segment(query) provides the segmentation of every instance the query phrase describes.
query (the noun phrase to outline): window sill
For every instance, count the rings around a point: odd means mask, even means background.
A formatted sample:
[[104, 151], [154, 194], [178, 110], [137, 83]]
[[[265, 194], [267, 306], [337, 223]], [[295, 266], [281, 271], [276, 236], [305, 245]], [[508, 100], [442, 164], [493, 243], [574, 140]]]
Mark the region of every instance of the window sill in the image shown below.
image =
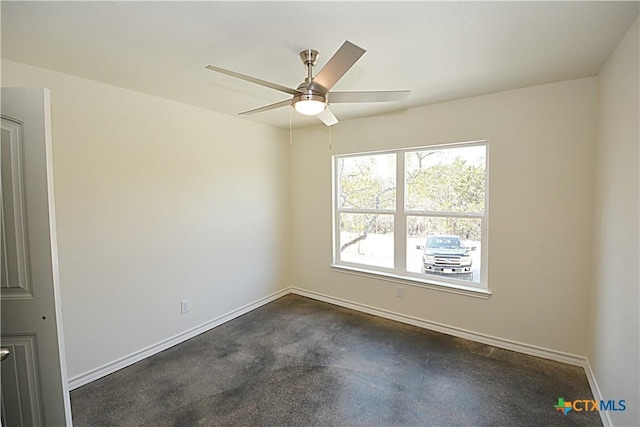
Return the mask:
[[342, 265], [332, 264], [330, 267], [337, 272], [388, 281], [401, 284], [408, 286], [412, 286], [473, 297], [483, 299], [488, 299], [491, 294], [489, 290], [468, 286], [446, 283], [437, 281], [406, 276], [402, 276], [395, 274], [370, 270]]

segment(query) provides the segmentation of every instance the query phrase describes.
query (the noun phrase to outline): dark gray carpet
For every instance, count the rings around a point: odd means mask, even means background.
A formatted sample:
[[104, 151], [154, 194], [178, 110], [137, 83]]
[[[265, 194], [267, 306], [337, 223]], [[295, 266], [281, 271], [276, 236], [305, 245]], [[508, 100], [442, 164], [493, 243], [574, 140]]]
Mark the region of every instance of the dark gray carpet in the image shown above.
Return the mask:
[[596, 412], [571, 412], [565, 416], [553, 408], [560, 396], [568, 400], [593, 399], [583, 369], [516, 353], [383, 319], [294, 295], [289, 295], [188, 341], [73, 391], [71, 395], [74, 425], [79, 426], [348, 426], [526, 426], [602, 425]]

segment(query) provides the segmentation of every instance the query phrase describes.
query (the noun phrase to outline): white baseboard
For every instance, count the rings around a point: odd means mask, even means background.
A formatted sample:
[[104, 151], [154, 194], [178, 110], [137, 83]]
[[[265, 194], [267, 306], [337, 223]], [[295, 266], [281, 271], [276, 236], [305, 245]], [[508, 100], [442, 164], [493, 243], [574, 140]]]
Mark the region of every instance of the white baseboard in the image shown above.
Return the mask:
[[585, 357], [505, 339], [471, 331], [394, 312], [314, 292], [298, 288], [292, 286], [291, 293], [307, 297], [351, 309], [380, 317], [435, 331], [504, 349], [581, 367], [585, 367]]
[[[600, 390], [593, 371], [588, 360], [585, 357], [585, 363], [584, 367], [588, 382], [593, 394], [594, 400], [598, 401], [605, 400]], [[606, 411], [599, 411], [599, 414], [604, 427], [612, 427], [613, 425], [609, 413]]]
[[[193, 328], [126, 356], [69, 379], [69, 388], [72, 390], [126, 367], [236, 318], [279, 298], [291, 293], [307, 297], [384, 318], [473, 341], [521, 353], [543, 358], [584, 368], [591, 389], [595, 400], [601, 400], [602, 396], [588, 361], [585, 357], [492, 336], [414, 317], [323, 294], [294, 287], [288, 287], [202, 324]], [[601, 411], [600, 416], [605, 427], [612, 426], [608, 412]]]
[[131, 365], [135, 363], [169, 348], [236, 318], [266, 304], [290, 293], [290, 288], [286, 288], [245, 305], [181, 333], [111, 362], [69, 379], [69, 389], [72, 390]]

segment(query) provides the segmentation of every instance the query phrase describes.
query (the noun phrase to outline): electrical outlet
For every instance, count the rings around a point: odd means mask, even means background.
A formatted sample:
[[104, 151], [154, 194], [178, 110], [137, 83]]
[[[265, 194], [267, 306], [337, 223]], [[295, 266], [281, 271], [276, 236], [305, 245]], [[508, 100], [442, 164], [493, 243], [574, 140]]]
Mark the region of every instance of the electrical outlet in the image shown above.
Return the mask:
[[190, 309], [189, 301], [188, 299], [186, 300], [182, 300], [181, 303], [181, 314], [183, 314], [188, 313]]
[[404, 288], [401, 286], [399, 286], [398, 285], [396, 294], [397, 298], [404, 298]]

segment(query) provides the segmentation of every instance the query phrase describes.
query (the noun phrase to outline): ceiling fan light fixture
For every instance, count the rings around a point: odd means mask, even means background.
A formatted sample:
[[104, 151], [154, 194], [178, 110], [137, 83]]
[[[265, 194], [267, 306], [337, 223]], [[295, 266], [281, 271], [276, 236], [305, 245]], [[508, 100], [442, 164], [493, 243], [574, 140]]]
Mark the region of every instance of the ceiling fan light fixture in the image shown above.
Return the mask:
[[321, 113], [326, 108], [326, 104], [320, 101], [312, 100], [305, 100], [296, 102], [295, 107], [296, 111], [304, 115], [313, 116]]
[[313, 70], [318, 58], [318, 51], [311, 49], [307, 49], [300, 52], [300, 57], [307, 71], [307, 75], [304, 81], [295, 89], [240, 73], [211, 65], [204, 67], [209, 70], [237, 78], [265, 87], [286, 93], [292, 96], [282, 101], [238, 113], [242, 115], [254, 114], [282, 107], [294, 107], [297, 112], [304, 115], [315, 116], [327, 126], [332, 126], [338, 123], [338, 120], [331, 111], [328, 104], [328, 97], [333, 103], [391, 102], [404, 100], [409, 94], [409, 90], [393, 91], [369, 91], [331, 92], [334, 86], [354, 65], [366, 51], [346, 40], [314, 77]]
[[323, 95], [315, 93], [306, 93], [296, 96], [294, 99], [294, 106], [295, 110], [301, 114], [311, 116], [317, 115], [321, 113], [325, 110], [326, 106], [326, 99]]

